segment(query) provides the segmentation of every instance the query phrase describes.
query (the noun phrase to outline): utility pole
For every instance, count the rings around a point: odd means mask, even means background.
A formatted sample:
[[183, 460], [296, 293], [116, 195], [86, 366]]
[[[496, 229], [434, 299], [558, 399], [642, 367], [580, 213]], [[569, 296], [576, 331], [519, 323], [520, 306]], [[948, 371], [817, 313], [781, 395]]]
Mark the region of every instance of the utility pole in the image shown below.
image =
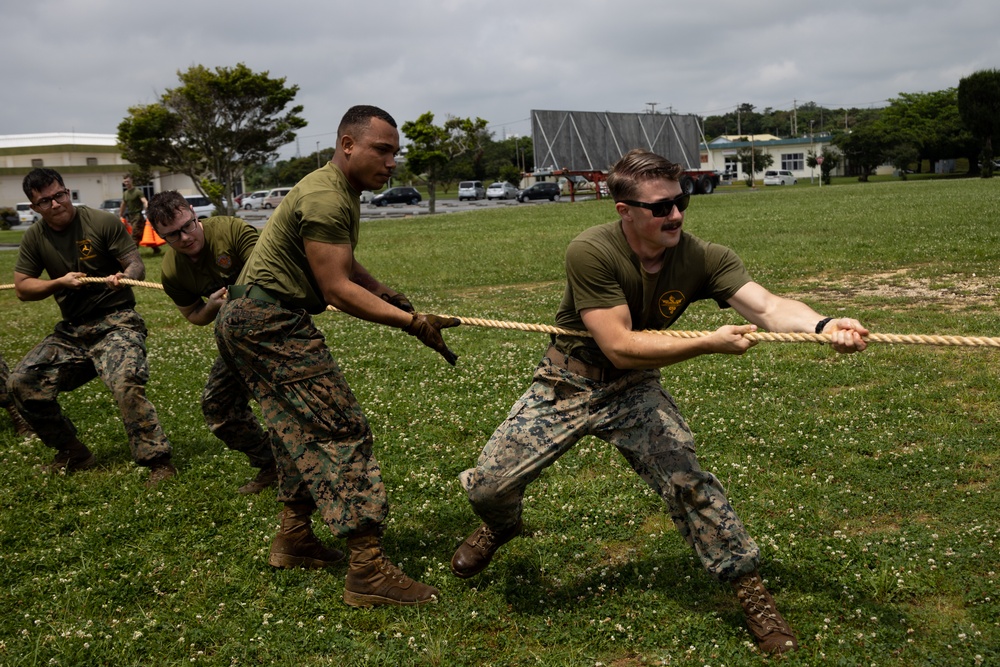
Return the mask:
[[319, 146], [320, 142], [318, 140], [316, 143], [316, 150], [317, 168], [320, 168], [322, 166], [321, 163], [320, 153]]
[[647, 102], [646, 104], [650, 107], [647, 113], [652, 114], [656, 113], [655, 112], [655, 107], [660, 103], [654, 102]]

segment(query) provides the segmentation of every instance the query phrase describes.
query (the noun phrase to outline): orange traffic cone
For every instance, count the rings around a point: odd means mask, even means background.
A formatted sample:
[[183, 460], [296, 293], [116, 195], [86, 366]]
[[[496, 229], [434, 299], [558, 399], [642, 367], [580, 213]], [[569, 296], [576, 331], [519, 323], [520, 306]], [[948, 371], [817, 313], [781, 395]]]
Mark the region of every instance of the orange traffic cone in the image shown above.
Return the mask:
[[155, 249], [167, 242], [156, 233], [152, 224], [147, 220], [144, 227], [142, 238], [139, 244], [141, 246], [154, 248]]
[[132, 227], [129, 223], [125, 217], [120, 218], [120, 219], [124, 226], [125, 226], [128, 233], [130, 236], [132, 233]]

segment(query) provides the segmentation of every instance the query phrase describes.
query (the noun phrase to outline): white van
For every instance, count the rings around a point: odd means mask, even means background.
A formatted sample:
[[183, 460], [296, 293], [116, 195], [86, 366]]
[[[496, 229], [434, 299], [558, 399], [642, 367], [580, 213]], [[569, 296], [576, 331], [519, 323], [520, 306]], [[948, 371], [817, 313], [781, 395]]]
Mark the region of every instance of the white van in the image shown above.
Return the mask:
[[466, 199], [478, 200], [486, 197], [486, 190], [481, 181], [460, 181], [458, 188], [458, 198], [460, 202]]
[[272, 189], [264, 199], [261, 208], [268, 209], [276, 208], [287, 194], [289, 193], [292, 188], [288, 187], [278, 188]]
[[16, 203], [16, 209], [20, 224], [30, 224], [42, 217], [37, 213], [31, 208], [31, 203], [29, 202]]
[[794, 185], [798, 182], [790, 170], [783, 170], [767, 169], [764, 174], [763, 184], [766, 186], [769, 185]]

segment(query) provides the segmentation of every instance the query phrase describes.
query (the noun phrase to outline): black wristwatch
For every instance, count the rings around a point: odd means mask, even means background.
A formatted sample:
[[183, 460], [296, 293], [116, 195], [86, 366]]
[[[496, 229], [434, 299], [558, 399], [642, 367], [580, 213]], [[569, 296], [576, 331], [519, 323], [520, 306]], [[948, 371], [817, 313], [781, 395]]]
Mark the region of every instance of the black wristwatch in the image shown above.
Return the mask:
[[835, 318], [828, 317], [821, 320], [816, 324], [815, 329], [815, 334], [822, 334], [825, 327], [828, 323]]

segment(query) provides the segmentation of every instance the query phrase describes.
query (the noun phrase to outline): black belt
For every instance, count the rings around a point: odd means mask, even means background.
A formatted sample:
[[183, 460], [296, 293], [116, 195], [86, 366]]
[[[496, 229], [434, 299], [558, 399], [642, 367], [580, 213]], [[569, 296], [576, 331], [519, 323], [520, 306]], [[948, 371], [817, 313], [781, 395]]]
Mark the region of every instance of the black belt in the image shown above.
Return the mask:
[[560, 351], [554, 345], [550, 345], [545, 354], [545, 358], [553, 365], [594, 381], [603, 382], [609, 382], [619, 379], [631, 371], [614, 368], [603, 368], [566, 355]]
[[238, 298], [245, 297], [269, 303], [281, 307], [281, 300], [273, 295], [265, 289], [259, 286], [251, 284], [252, 285], [234, 285], [229, 287], [227, 291], [229, 298], [233, 299]]

